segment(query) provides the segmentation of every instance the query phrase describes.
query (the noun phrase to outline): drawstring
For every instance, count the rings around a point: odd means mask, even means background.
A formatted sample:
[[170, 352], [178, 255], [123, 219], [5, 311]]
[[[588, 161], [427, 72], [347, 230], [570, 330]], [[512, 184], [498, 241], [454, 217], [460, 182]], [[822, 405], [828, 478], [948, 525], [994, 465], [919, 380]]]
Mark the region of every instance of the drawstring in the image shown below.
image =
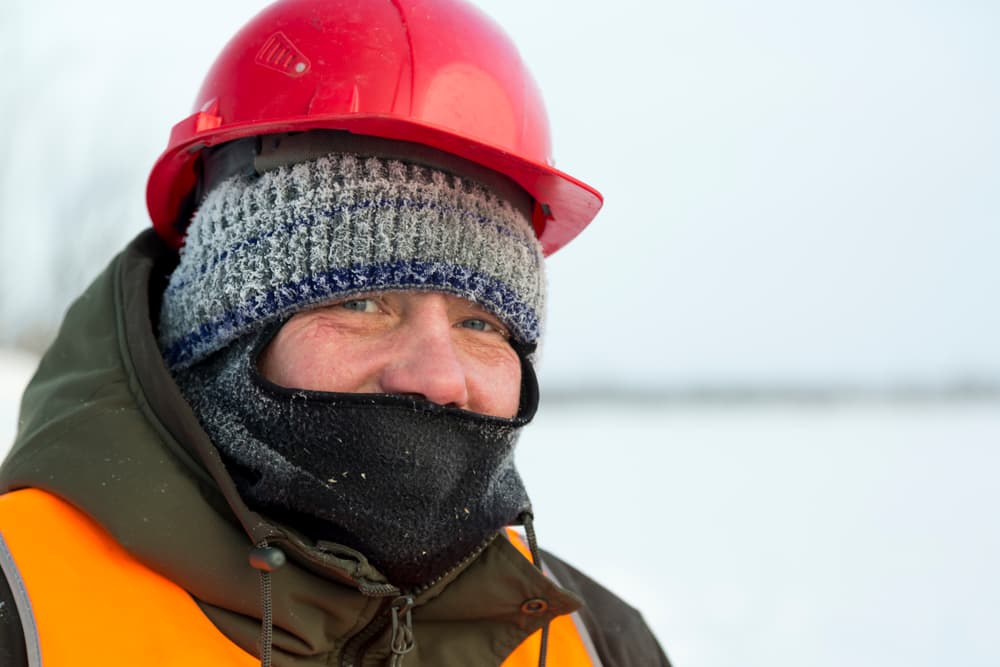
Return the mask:
[[391, 613], [392, 631], [390, 644], [392, 655], [390, 667], [402, 667], [405, 655], [414, 649], [415, 643], [413, 634], [411, 610], [414, 604], [414, 598], [408, 595], [395, 598], [391, 605]]
[[272, 605], [272, 597], [270, 573], [285, 564], [286, 558], [284, 552], [275, 547], [269, 547], [266, 540], [259, 543], [250, 553], [249, 561], [252, 567], [259, 571], [260, 579], [262, 611], [260, 650], [261, 667], [271, 667], [273, 630]]
[[[533, 525], [533, 515], [529, 512], [525, 512], [522, 516], [524, 526], [533, 563], [540, 571], [544, 571]], [[545, 667], [546, 663], [549, 631], [549, 623], [547, 620], [542, 629], [538, 667]]]

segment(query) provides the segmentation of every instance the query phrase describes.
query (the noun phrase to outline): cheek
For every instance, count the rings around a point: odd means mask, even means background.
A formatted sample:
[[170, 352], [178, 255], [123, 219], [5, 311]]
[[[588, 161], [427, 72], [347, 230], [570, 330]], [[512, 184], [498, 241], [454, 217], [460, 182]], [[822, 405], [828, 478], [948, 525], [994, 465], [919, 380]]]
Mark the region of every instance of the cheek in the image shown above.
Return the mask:
[[505, 354], [500, 359], [491, 359], [489, 363], [484, 363], [479, 359], [465, 365], [469, 391], [469, 409], [475, 412], [508, 418], [516, 416], [520, 404], [521, 384], [521, 368], [520, 361], [516, 354], [511, 350], [509, 355]]
[[[283, 331], [278, 334], [266, 349], [258, 364], [261, 374], [275, 384], [290, 388], [335, 392], [365, 392], [373, 374], [367, 371], [367, 365], [356, 360], [371, 359], [366, 350], [355, 349], [357, 345], [348, 340], [312, 329], [305, 331], [298, 331], [285, 335]], [[344, 359], [354, 359], [355, 363], [345, 363]]]
[[258, 370], [265, 378], [278, 385], [285, 387], [296, 387], [309, 388], [302, 383], [310, 381], [303, 372], [311, 366], [310, 359], [300, 349], [295, 346], [288, 344], [288, 338], [280, 333], [270, 342], [258, 360]]

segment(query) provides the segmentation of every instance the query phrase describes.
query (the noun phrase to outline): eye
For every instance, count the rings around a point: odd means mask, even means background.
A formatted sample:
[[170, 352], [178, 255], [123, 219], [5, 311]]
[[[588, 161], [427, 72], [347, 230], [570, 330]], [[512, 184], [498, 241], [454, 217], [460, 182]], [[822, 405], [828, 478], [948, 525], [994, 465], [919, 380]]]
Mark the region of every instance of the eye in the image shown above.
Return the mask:
[[505, 327], [494, 323], [486, 319], [478, 318], [468, 318], [461, 321], [458, 326], [462, 328], [489, 333], [496, 333], [506, 339], [510, 336]]
[[472, 329], [478, 331], [488, 331], [494, 329], [494, 327], [484, 320], [480, 319], [468, 319], [461, 322], [460, 325], [464, 328]]
[[374, 299], [368, 298], [357, 298], [347, 300], [340, 303], [339, 307], [352, 311], [370, 313], [378, 312], [378, 305]]

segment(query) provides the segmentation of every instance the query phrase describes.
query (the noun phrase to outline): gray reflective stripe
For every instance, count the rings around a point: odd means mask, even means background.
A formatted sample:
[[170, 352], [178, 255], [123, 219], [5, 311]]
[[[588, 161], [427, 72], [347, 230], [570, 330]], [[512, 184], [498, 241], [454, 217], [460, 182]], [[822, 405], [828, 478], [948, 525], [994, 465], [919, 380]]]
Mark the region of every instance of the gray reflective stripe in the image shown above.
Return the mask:
[[[600, 659], [589, 632], [579, 612], [572, 612], [571, 617], [590, 660], [593, 667], [603, 667], [603, 663]], [[552, 581], [561, 587], [565, 588], [559, 580], [549, 568], [542, 562], [543, 573]]]
[[29, 667], [41, 667], [42, 663], [38, 633], [28, 593], [12, 555], [0, 532], [0, 566], [13, 595], [21, 622], [25, 640], [27, 657]]

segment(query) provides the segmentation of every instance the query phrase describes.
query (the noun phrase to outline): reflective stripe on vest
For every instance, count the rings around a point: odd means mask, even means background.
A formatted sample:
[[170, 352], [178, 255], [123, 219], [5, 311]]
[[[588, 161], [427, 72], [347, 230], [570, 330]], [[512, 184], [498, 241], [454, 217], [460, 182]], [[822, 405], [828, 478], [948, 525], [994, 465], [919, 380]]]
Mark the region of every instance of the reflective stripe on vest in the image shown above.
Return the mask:
[[[90, 518], [61, 499], [38, 489], [24, 489], [0, 496], [0, 564], [14, 597], [25, 634], [30, 667], [63, 667], [92, 664], [110, 667], [145, 665], [152, 667], [256, 667], [259, 659], [241, 649], [216, 628], [184, 589], [141, 564]], [[550, 625], [548, 664], [572, 667], [601, 667], [589, 637], [577, 614], [556, 617]], [[527, 638], [503, 663], [502, 667], [537, 667], [540, 647], [540, 630]], [[530, 560], [526, 546], [514, 532], [508, 534], [512, 542]]]

